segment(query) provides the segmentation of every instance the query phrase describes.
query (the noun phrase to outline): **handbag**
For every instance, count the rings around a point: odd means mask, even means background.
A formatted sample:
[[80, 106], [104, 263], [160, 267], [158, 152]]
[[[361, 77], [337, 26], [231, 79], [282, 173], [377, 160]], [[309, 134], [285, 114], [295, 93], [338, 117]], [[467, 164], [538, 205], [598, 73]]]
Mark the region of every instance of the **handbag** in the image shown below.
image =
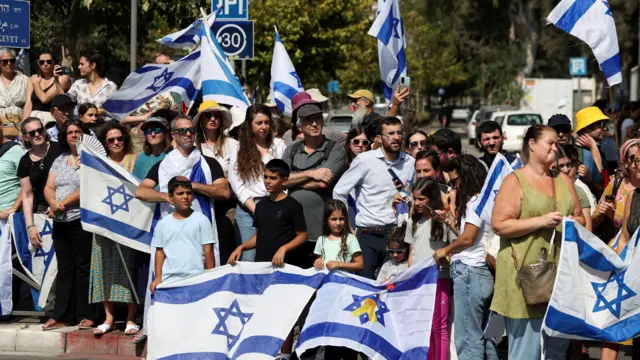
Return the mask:
[[[556, 263], [554, 257], [554, 242], [556, 231], [554, 230], [551, 238], [548, 255], [546, 249], [541, 249], [540, 258], [535, 262], [526, 266], [518, 267], [518, 260], [512, 243], [511, 242], [512, 252], [512, 256], [517, 273], [516, 284], [522, 291], [526, 305], [531, 306], [549, 303], [556, 277]], [[556, 211], [556, 204], [555, 181], [552, 181], [553, 195], [553, 211]]]

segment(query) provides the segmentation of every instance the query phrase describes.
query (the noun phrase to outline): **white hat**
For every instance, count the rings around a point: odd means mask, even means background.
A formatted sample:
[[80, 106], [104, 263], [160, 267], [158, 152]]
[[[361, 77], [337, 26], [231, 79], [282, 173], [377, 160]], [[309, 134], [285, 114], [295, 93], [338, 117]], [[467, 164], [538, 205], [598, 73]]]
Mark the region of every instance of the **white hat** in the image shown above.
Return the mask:
[[245, 121], [247, 109], [246, 107], [239, 107], [235, 106], [230, 109], [230, 110], [232, 121], [231, 126], [227, 129], [227, 133], [231, 132], [233, 129], [241, 125]]
[[322, 94], [318, 88], [312, 88], [305, 91], [312, 96], [310, 97], [314, 100], [318, 102], [324, 102], [329, 100], [326, 96], [322, 95]]

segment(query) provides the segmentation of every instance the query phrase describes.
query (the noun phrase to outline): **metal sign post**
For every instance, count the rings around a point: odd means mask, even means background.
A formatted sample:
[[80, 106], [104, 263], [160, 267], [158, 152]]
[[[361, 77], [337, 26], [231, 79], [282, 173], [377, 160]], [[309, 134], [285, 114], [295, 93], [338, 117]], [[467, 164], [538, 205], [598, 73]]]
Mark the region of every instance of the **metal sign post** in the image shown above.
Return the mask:
[[587, 75], [587, 59], [584, 57], [576, 57], [574, 58], [570, 58], [569, 69], [570, 75], [577, 78], [578, 82], [578, 109], [582, 109], [583, 105], [583, 97], [581, 87], [581, 77]]

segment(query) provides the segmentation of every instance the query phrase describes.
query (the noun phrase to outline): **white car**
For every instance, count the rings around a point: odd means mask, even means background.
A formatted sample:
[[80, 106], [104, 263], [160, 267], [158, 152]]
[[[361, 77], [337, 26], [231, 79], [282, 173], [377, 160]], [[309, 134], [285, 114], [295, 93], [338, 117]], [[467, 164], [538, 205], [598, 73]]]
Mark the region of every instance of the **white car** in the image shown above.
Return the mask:
[[474, 145], [476, 144], [476, 129], [478, 121], [477, 117], [478, 117], [480, 111], [476, 109], [471, 117], [470, 121], [468, 122], [467, 129], [468, 138], [469, 144]]
[[528, 128], [532, 125], [544, 123], [541, 114], [533, 111], [503, 111], [501, 112], [496, 112], [492, 114], [492, 120], [497, 122], [502, 127], [504, 141], [503, 144], [503, 150], [514, 153], [521, 151], [523, 138]]

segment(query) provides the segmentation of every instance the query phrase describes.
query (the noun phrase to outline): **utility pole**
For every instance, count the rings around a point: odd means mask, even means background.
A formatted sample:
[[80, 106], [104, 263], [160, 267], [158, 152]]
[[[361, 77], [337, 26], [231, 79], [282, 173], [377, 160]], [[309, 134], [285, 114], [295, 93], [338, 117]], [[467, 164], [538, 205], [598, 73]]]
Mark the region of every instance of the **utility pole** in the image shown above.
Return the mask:
[[131, 0], [131, 16], [130, 49], [130, 71], [135, 71], [137, 67], [137, 27], [138, 7], [137, 0]]

